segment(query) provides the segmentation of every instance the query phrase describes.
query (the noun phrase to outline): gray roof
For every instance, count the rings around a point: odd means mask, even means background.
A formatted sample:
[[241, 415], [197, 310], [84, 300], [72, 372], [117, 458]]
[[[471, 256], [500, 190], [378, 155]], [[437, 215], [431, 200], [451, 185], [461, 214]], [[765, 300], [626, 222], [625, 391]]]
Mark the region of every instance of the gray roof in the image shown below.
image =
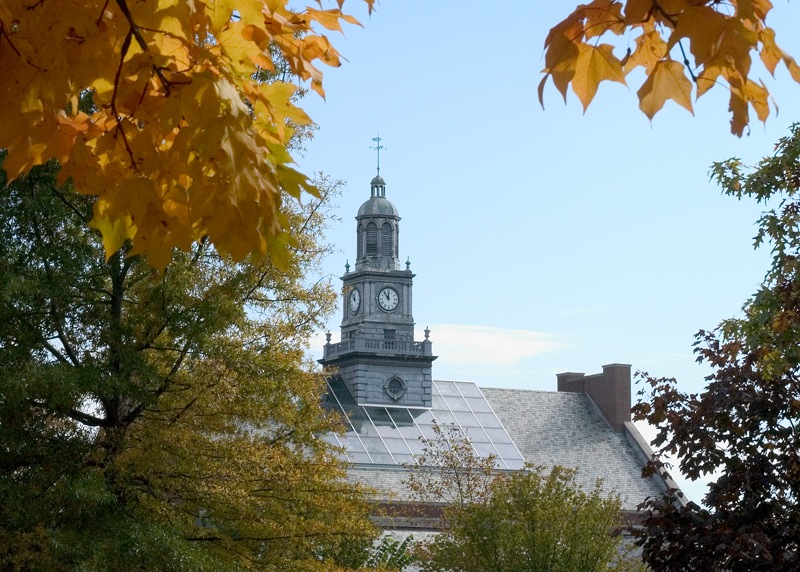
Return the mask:
[[[612, 430], [588, 395], [579, 393], [534, 391], [514, 389], [481, 388], [483, 394], [528, 463], [550, 467], [558, 465], [578, 469], [578, 482], [588, 489], [600, 478], [603, 483], [603, 490], [608, 493], [615, 492], [621, 496], [623, 510], [632, 511], [648, 496], [658, 496], [665, 485], [659, 479], [644, 479], [640, 477], [645, 453], [636, 443], [635, 427], [627, 423], [625, 431], [617, 433]], [[400, 502], [413, 500], [405, 484], [410, 469], [396, 465], [356, 464], [348, 471], [351, 480], [369, 485], [377, 491], [377, 500]]]
[[373, 196], [362, 204], [358, 211], [357, 218], [368, 216], [390, 217], [399, 218], [399, 212], [393, 203], [384, 197], [380, 196]]
[[578, 480], [584, 487], [592, 487], [597, 479], [602, 479], [604, 491], [614, 491], [621, 496], [624, 510], [632, 510], [648, 496], [660, 496], [664, 484], [656, 479], [642, 479], [641, 474], [645, 454], [632, 441], [634, 436], [627, 433], [636, 429], [629, 424], [624, 432], [614, 433], [588, 395], [583, 393], [552, 392], [512, 389], [482, 388], [483, 394], [529, 464], [549, 466], [558, 465], [578, 469]]

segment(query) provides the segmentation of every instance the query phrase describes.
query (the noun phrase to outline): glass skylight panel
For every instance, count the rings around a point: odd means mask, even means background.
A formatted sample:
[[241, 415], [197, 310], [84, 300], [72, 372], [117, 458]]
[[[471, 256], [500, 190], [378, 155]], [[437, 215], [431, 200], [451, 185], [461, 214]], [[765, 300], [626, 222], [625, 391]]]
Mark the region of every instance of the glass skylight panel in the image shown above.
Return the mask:
[[495, 448], [491, 443], [485, 443], [473, 442], [472, 444], [475, 450], [481, 458], [485, 458], [493, 455], [499, 459], [501, 458], [498, 452]]
[[491, 442], [502, 443], [506, 442], [508, 438], [507, 434], [505, 429], [501, 428], [485, 427], [485, 426], [481, 428], [486, 434], [488, 438]]
[[452, 411], [469, 411], [469, 408], [465, 399], [459, 396], [444, 396], [444, 400], [448, 407]]
[[505, 430], [500, 422], [497, 418], [494, 413], [475, 413], [475, 416], [481, 427], [486, 428], [497, 428], [502, 429], [504, 433]]
[[[473, 383], [469, 382], [459, 382], [458, 385], [459, 394], [466, 398], [473, 397], [477, 398], [486, 403], [483, 395], [477, 385]], [[451, 382], [455, 385], [456, 382]]]
[[353, 453], [346, 450], [346, 456], [348, 461], [355, 464], [373, 464], [373, 460], [368, 454], [364, 453]]
[[491, 408], [487, 402], [483, 397], [465, 397], [465, 400], [469, 407], [471, 411], [476, 412], [486, 412], [491, 413]]
[[424, 455], [424, 448], [425, 444], [420, 438], [415, 440], [407, 440], [407, 444], [410, 450], [413, 455]]
[[480, 442], [485, 443], [491, 443], [492, 441], [484, 431], [479, 427], [468, 427], [465, 432], [470, 441], [474, 443]]
[[402, 407], [358, 406], [341, 379], [329, 379], [329, 393], [323, 401], [325, 407], [341, 414], [345, 432], [339, 435], [327, 435], [323, 437], [328, 442], [342, 447], [349, 462], [355, 463], [399, 465], [416, 463], [414, 455], [423, 455], [424, 439], [437, 438], [434, 425], [459, 427], [470, 441], [475, 452], [481, 457], [495, 456], [498, 468], [516, 469], [523, 466], [523, 458], [478, 388], [473, 382], [438, 381], [433, 383], [431, 409]]
[[456, 388], [456, 382], [450, 381], [438, 381], [434, 383], [438, 391], [439, 395], [444, 396], [460, 396], [461, 392]]
[[481, 427], [474, 415], [468, 411], [455, 411], [453, 414], [457, 420], [459, 425], [463, 428], [470, 427]]

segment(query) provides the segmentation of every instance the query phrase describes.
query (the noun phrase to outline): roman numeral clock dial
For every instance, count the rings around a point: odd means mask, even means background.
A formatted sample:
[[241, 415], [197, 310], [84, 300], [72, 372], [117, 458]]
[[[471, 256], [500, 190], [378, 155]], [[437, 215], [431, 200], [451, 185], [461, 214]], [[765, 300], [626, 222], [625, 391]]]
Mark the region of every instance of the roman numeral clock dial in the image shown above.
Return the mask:
[[396, 309], [399, 303], [399, 297], [397, 292], [393, 288], [386, 287], [381, 290], [378, 295], [378, 303], [380, 308], [386, 312], [390, 312]]
[[357, 313], [360, 305], [360, 294], [359, 290], [354, 288], [350, 293], [349, 300], [350, 311], [354, 314]]

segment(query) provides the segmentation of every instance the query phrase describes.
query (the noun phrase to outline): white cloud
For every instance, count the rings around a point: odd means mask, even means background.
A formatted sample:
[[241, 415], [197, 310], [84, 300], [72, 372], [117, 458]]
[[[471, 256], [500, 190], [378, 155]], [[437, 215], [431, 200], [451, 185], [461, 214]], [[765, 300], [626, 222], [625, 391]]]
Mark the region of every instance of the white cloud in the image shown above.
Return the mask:
[[554, 335], [546, 333], [527, 330], [506, 329], [487, 326], [440, 324], [431, 326], [430, 338], [434, 345], [434, 354], [446, 357], [448, 362], [463, 364], [495, 365], [504, 367], [516, 365], [526, 359], [566, 348], [567, 344], [557, 341]]
[[590, 307], [580, 307], [568, 308], [561, 310], [561, 315], [566, 317], [579, 316], [587, 316], [605, 314], [607, 311], [607, 307], [603, 305], [598, 305]]
[[[555, 378], [554, 370], [535, 358], [573, 347], [553, 334], [528, 330], [508, 329], [486, 326], [449, 324], [430, 324], [430, 339], [433, 343], [433, 354], [439, 357], [433, 364], [433, 379], [453, 379], [473, 381], [485, 386], [537, 388], [550, 390]], [[310, 352], [314, 359], [321, 359], [326, 333], [318, 332], [310, 341]], [[424, 340], [424, 328], [418, 326], [415, 333], [415, 341]], [[339, 341], [338, 332], [334, 332], [332, 339], [334, 343]]]

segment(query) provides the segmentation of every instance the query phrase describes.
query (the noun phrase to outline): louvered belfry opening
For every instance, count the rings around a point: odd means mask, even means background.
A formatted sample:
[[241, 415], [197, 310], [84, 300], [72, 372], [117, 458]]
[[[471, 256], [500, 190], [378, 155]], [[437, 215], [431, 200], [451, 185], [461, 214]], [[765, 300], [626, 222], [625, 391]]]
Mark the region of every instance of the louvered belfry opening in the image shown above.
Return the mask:
[[393, 256], [392, 225], [388, 222], [384, 222], [381, 227], [380, 246], [380, 255], [388, 258]]
[[369, 222], [366, 227], [366, 256], [376, 256], [378, 253], [378, 230], [377, 225], [373, 222]]

